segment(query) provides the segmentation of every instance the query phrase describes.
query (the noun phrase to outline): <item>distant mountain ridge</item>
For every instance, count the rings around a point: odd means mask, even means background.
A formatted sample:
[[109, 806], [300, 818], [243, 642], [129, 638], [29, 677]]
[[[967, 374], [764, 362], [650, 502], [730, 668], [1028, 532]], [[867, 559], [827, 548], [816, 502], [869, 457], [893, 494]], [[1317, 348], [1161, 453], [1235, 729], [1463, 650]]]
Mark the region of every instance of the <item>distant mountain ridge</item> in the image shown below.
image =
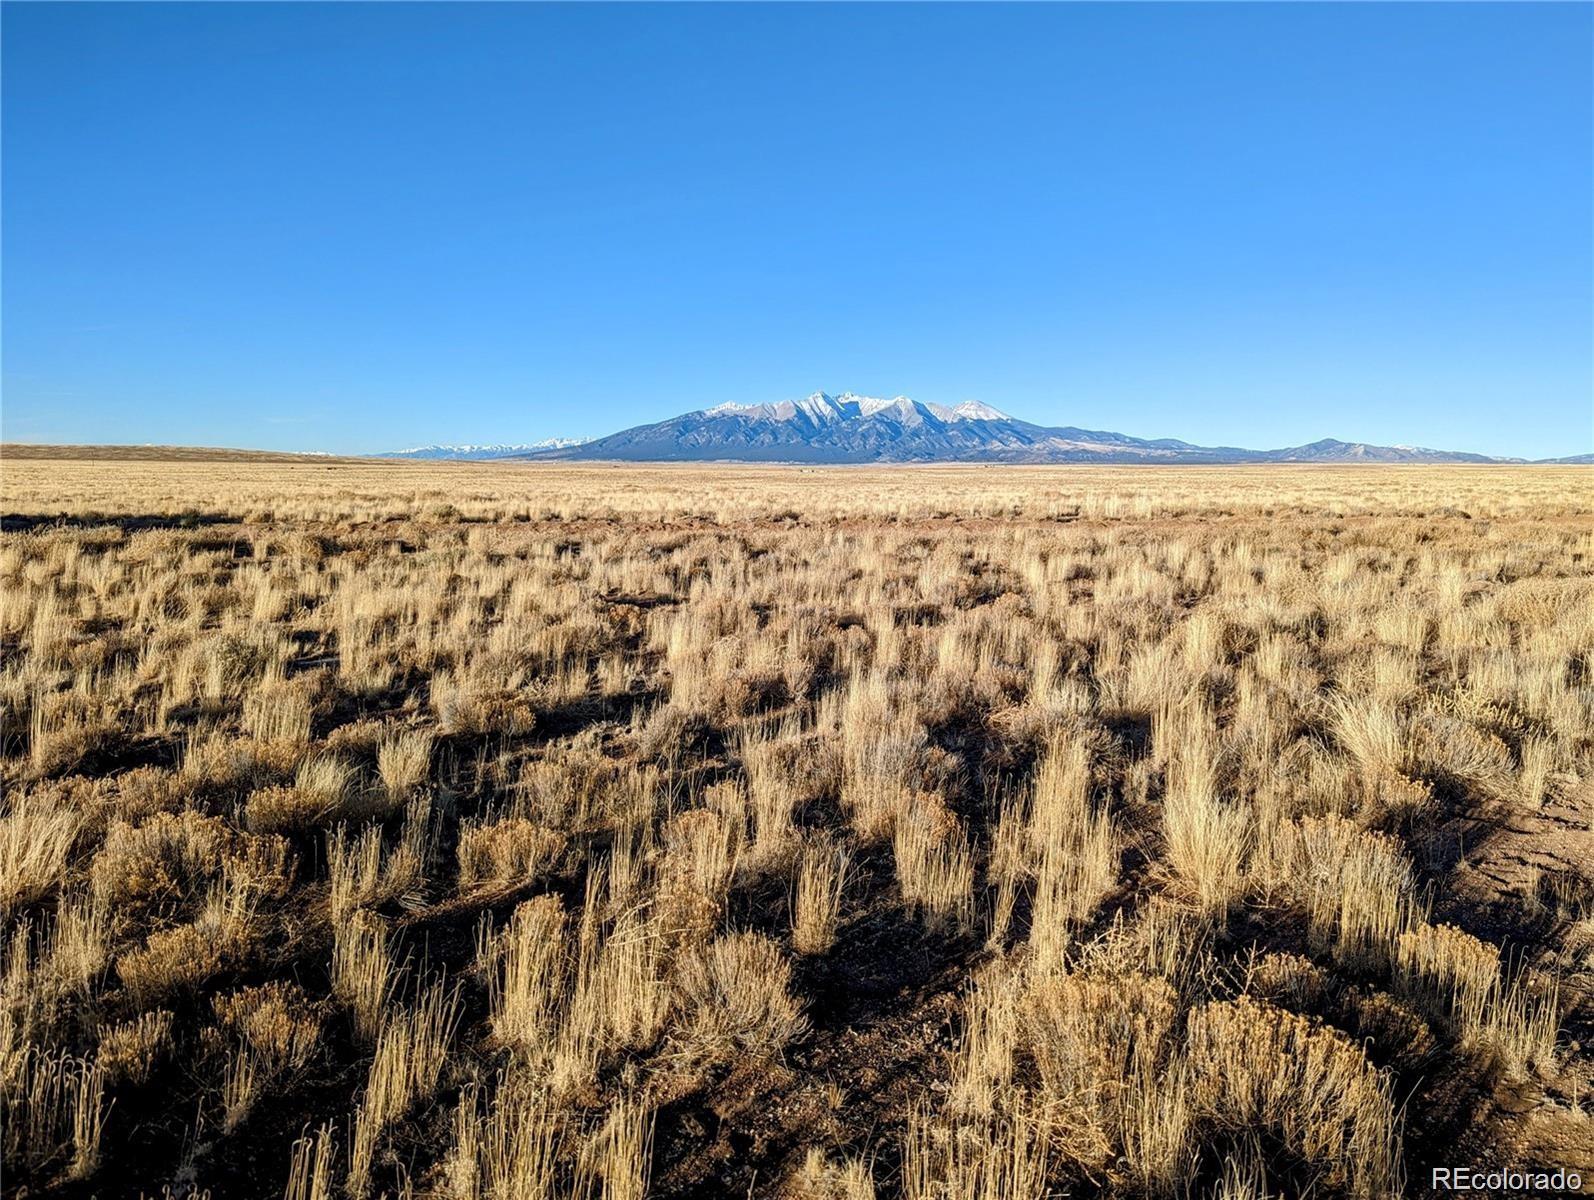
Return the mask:
[[1043, 426], [1018, 419], [982, 402], [969, 401], [951, 407], [908, 399], [816, 392], [802, 399], [750, 404], [726, 403], [575, 444], [496, 456], [543, 460], [700, 461], [788, 462], [826, 464], [965, 462], [982, 463], [1519, 463], [1527, 460], [1409, 446], [1385, 446], [1325, 439], [1302, 446], [1271, 450], [1201, 446], [1175, 439], [1144, 439], [1113, 432]]
[[487, 460], [522, 456], [542, 451], [567, 449], [582, 445], [589, 439], [556, 437], [525, 444], [437, 444], [380, 453], [376, 457], [436, 460]]

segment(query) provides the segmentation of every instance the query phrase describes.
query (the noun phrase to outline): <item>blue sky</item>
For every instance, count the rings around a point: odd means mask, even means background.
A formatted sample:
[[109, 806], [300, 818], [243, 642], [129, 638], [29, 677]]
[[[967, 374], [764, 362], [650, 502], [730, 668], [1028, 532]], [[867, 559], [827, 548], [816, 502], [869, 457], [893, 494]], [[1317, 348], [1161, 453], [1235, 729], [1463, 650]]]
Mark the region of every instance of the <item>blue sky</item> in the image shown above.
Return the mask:
[[699, 407], [847, 389], [949, 403], [978, 398], [1031, 420], [1264, 448], [1330, 437], [1540, 456], [1590, 451], [1594, 398], [1594, 8], [1584, 4], [971, 6], [10, 4], [3, 7], [3, 436], [12, 440], [182, 443], [345, 451], [605, 432]]

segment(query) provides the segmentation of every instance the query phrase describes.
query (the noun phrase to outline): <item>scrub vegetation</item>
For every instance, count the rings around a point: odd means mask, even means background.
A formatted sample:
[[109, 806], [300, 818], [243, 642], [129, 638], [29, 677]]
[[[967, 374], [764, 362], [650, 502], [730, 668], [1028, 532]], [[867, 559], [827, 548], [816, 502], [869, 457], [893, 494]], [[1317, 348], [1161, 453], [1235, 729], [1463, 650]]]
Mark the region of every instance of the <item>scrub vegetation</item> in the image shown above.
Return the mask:
[[1589, 1001], [1594, 965], [1594, 513], [1582, 468], [833, 469], [10, 459], [4, 464], [0, 578], [0, 1103], [6, 1195], [291, 1200], [777, 1197], [786, 1200], [1379, 1197], [1423, 1194], [1432, 1165], [1593, 1167]]

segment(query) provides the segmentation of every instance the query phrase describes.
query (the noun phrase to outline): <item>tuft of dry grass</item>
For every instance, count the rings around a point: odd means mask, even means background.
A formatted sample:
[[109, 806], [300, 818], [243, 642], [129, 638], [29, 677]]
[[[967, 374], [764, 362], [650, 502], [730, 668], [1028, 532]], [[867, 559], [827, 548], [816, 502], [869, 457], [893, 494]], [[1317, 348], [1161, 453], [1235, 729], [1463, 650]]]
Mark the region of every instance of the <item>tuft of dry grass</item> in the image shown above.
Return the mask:
[[381, 1028], [394, 980], [389, 952], [386, 926], [380, 917], [356, 911], [346, 919], [335, 923], [331, 974], [333, 994], [352, 1010], [355, 1031], [362, 1040], [373, 1041]]
[[427, 781], [433, 750], [433, 739], [429, 734], [415, 731], [406, 731], [384, 739], [379, 746], [377, 757], [379, 775], [392, 803], [402, 804]]
[[332, 1200], [334, 1186], [333, 1177], [336, 1150], [331, 1127], [330, 1123], [322, 1125], [313, 1138], [307, 1135], [293, 1143], [288, 1179], [283, 1195], [284, 1200]]
[[564, 994], [566, 973], [565, 914], [557, 897], [547, 896], [524, 902], [515, 909], [511, 922], [497, 945], [491, 945], [477, 958], [497, 961], [488, 979], [494, 1036], [533, 1063], [545, 1062], [551, 1052], [555, 1023]]
[[458, 992], [438, 981], [423, 989], [414, 1006], [386, 1013], [360, 1106], [354, 1114], [349, 1170], [343, 1188], [350, 1197], [364, 1196], [370, 1189], [372, 1164], [378, 1141], [388, 1126], [416, 1104], [430, 1098], [437, 1088], [459, 1018]]
[[849, 862], [845, 848], [816, 842], [804, 851], [798, 870], [793, 908], [792, 939], [794, 948], [801, 954], [822, 955], [829, 951], [835, 940], [838, 917], [841, 910]]
[[0, 820], [0, 912], [8, 912], [20, 905], [36, 902], [51, 892], [59, 883], [72, 850], [84, 830], [86, 814], [59, 804], [50, 797], [22, 796]]

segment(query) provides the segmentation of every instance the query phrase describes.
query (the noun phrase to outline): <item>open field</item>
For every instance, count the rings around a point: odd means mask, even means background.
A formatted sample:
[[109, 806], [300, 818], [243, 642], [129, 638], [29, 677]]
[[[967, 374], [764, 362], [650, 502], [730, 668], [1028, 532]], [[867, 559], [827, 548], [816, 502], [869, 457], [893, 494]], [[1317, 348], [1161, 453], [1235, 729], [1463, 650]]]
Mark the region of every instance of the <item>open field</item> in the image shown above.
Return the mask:
[[8, 457], [0, 471], [0, 1101], [6, 1195], [300, 1200], [771, 1197], [787, 1200], [1418, 1196], [1433, 1166], [1569, 1167], [1594, 1183], [1594, 494], [1585, 468], [733, 468], [56, 460]]

